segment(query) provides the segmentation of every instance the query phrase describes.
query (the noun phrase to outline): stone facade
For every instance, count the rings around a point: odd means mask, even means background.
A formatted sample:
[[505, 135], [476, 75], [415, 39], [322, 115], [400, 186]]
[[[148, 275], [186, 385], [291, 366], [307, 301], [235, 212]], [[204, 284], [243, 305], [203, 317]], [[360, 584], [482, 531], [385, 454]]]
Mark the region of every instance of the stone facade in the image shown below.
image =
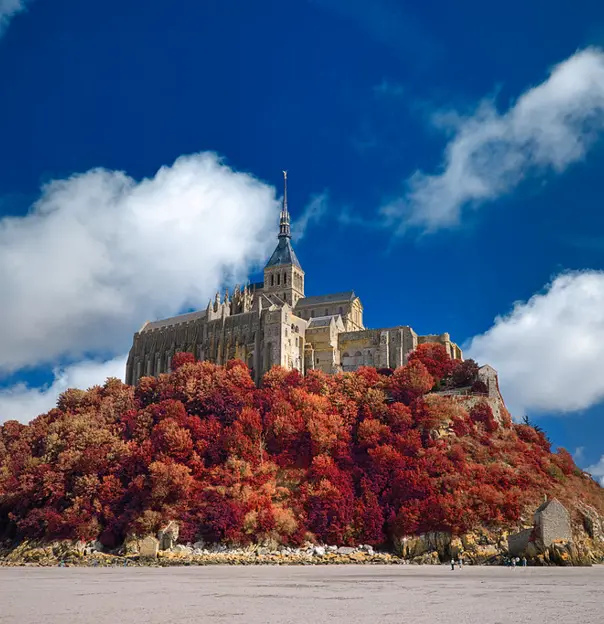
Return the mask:
[[549, 547], [556, 541], [567, 541], [572, 539], [572, 532], [569, 512], [558, 500], [554, 498], [543, 503], [536, 511], [534, 517], [534, 524], [536, 533], [536, 537], [545, 548]]
[[263, 282], [235, 288], [234, 293], [217, 294], [204, 311], [198, 311], [144, 324], [134, 337], [127, 364], [126, 383], [135, 385], [142, 376], [155, 376], [169, 371], [172, 356], [178, 351], [191, 352], [197, 359], [223, 364], [234, 358], [241, 359], [250, 367], [254, 380], [258, 383], [265, 372], [275, 365], [304, 372], [311, 369], [319, 369], [327, 373], [355, 371], [360, 365], [395, 368], [406, 363], [408, 355], [421, 343], [438, 342], [444, 345], [452, 358], [463, 359], [462, 351], [450, 338], [448, 333], [420, 336], [407, 326], [367, 330], [363, 323], [363, 307], [359, 298], [353, 291], [305, 297], [305, 275], [291, 244], [290, 223], [285, 187], [277, 247], [265, 267]]

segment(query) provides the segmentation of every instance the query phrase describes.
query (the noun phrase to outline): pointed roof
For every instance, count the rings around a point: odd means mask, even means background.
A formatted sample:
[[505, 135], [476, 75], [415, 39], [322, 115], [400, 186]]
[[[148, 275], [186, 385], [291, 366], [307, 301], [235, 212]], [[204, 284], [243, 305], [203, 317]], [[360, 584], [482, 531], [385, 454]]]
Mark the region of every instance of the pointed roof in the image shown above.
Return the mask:
[[282, 208], [280, 215], [280, 229], [278, 237], [278, 244], [267, 264], [265, 268], [282, 265], [286, 265], [291, 264], [296, 266], [301, 269], [301, 266], [291, 244], [290, 216], [288, 211], [287, 198], [287, 172], [283, 170], [284, 180], [284, 190]]
[[293, 264], [299, 268], [301, 268], [301, 266], [289, 239], [285, 237], [279, 236], [279, 242], [271, 257], [265, 267], [268, 268], [273, 266]]

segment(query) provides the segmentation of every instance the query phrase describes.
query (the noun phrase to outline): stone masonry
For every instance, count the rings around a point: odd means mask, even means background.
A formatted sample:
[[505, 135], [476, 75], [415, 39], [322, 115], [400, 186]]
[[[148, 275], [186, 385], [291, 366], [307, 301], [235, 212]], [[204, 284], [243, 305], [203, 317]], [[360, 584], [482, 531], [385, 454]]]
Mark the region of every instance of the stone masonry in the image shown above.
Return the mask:
[[290, 219], [287, 203], [287, 183], [285, 185], [278, 243], [264, 270], [264, 282], [235, 287], [232, 293], [217, 294], [206, 309], [144, 324], [134, 336], [126, 367], [126, 383], [135, 385], [142, 376], [155, 376], [169, 371], [172, 357], [178, 351], [191, 352], [198, 360], [224, 364], [233, 358], [242, 359], [250, 368], [257, 384], [265, 372], [275, 365], [304, 372], [313, 368], [328, 373], [355, 371], [360, 366], [396, 368], [406, 363], [408, 355], [421, 343], [438, 342], [444, 345], [452, 358], [463, 359], [462, 351], [450, 338], [448, 333], [420, 336], [407, 326], [367, 330], [363, 323], [363, 305], [353, 290], [331, 294], [306, 297], [304, 286], [305, 274], [291, 244]]

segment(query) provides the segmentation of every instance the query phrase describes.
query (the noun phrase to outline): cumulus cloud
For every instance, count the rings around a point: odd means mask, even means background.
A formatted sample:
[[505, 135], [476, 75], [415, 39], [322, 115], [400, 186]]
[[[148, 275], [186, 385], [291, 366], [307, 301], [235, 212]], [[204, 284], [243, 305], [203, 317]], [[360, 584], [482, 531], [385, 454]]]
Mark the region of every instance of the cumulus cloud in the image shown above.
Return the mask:
[[54, 378], [52, 383], [42, 388], [33, 388], [23, 383], [6, 388], [0, 388], [0, 423], [10, 420], [16, 420], [26, 423], [38, 415], [46, 412], [55, 407], [59, 395], [69, 388], [87, 389], [95, 385], [101, 385], [109, 377], [115, 377], [124, 380], [124, 376], [127, 356], [123, 355], [107, 361], [86, 360], [64, 368], [56, 368], [53, 372]]
[[0, 0], [0, 37], [3, 35], [10, 21], [16, 14], [25, 10], [26, 6], [25, 0]]
[[509, 314], [496, 318], [494, 324], [487, 332], [473, 338], [465, 354], [482, 363], [489, 363], [498, 370], [503, 394], [516, 417], [529, 411], [535, 412], [562, 413], [582, 410], [604, 400], [604, 377], [601, 372], [604, 359], [604, 271], [586, 271], [559, 275], [543, 292], [534, 295], [528, 301], [516, 303]]
[[590, 466], [586, 469], [586, 472], [590, 473], [593, 477], [598, 479], [601, 485], [604, 487], [604, 455], [602, 455], [598, 463]]
[[405, 195], [381, 208], [389, 225], [398, 224], [400, 234], [409, 227], [418, 227], [430, 231], [457, 225], [465, 208], [474, 208], [503, 196], [513, 190], [526, 175], [553, 171], [559, 173], [582, 158], [604, 128], [604, 51], [598, 48], [588, 48], [575, 54], [552, 69], [548, 78], [542, 83], [524, 92], [506, 112], [500, 113], [491, 100], [482, 101], [471, 115], [439, 114], [436, 118], [437, 124], [452, 133], [444, 152], [440, 173], [428, 174], [418, 171], [407, 180]]
[[274, 243], [279, 208], [274, 189], [248, 174], [233, 171], [214, 154], [204, 153], [180, 158], [171, 166], [162, 167], [152, 178], [138, 182], [121, 172], [98, 169], [46, 184], [38, 201], [25, 217], [6, 217], [0, 220], [0, 345], [0, 375], [29, 366], [81, 357], [94, 352], [122, 353], [132, 334], [147, 320], [176, 314], [184, 309], [204, 307], [223, 281], [244, 281], [251, 267], [264, 261]]

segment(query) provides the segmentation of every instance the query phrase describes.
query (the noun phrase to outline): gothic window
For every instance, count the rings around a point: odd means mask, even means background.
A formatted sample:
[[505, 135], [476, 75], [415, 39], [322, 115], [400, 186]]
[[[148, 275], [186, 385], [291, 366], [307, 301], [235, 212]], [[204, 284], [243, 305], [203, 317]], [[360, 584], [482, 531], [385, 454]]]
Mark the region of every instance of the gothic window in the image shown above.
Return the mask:
[[280, 275], [278, 272], [277, 277], [277, 285], [280, 285]]
[[328, 316], [329, 312], [328, 309], [325, 309], [325, 316]]
[[270, 285], [273, 286], [274, 286], [274, 274], [271, 275]]
[[310, 318], [314, 318], [314, 310], [311, 310], [310, 313]]
[[343, 315], [343, 309], [340, 305], [339, 309], [339, 313], [342, 317]]
[[287, 275], [285, 272], [283, 276], [283, 282], [285, 286], [287, 283]]

